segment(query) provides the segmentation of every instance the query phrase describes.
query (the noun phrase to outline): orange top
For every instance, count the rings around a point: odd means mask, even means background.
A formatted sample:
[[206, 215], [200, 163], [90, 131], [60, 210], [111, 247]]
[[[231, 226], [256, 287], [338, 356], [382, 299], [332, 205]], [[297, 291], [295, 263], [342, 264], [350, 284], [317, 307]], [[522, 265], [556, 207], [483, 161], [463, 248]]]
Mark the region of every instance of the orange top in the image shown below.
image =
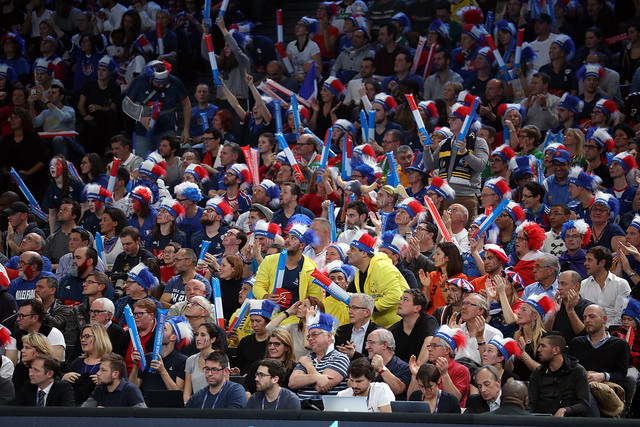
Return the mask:
[[[446, 305], [446, 298], [442, 291], [440, 284], [442, 278], [442, 274], [437, 270], [429, 273], [429, 275], [431, 282], [430, 289], [428, 290], [423, 288], [423, 292], [426, 294], [429, 299], [430, 303], [427, 313], [432, 315], [436, 308]], [[461, 273], [448, 278], [461, 278], [467, 280], [467, 275]]]

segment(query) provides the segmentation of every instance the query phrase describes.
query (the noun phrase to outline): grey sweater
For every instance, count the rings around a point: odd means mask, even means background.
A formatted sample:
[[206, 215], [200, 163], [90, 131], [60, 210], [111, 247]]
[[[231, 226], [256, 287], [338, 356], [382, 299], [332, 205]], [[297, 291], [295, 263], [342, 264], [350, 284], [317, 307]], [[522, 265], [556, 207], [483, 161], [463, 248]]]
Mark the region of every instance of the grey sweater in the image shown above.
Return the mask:
[[[251, 72], [249, 57], [240, 48], [231, 34], [229, 33], [224, 38], [238, 62], [238, 66], [228, 72], [224, 72], [220, 69], [220, 77], [231, 91], [237, 98], [248, 99], [249, 95], [249, 90], [245, 80], [245, 70]], [[204, 59], [208, 62], [209, 58], [206, 43], [203, 37], [201, 41], [201, 53]], [[223, 98], [224, 94], [221, 87], [217, 87], [217, 98]], [[216, 61], [220, 57], [216, 55]]]

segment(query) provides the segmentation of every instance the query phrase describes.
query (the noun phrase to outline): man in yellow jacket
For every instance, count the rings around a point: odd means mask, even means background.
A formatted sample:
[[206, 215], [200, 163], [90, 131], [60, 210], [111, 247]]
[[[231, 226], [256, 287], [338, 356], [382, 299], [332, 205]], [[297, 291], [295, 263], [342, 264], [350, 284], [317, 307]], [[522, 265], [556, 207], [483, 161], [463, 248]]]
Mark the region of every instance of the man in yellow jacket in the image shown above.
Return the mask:
[[355, 279], [347, 291], [358, 293], [365, 293], [373, 297], [375, 304], [374, 312], [371, 317], [371, 321], [387, 329], [401, 318], [396, 314], [398, 303], [404, 291], [409, 289], [407, 282], [386, 254], [376, 251], [377, 239], [364, 231], [360, 231], [351, 243], [348, 253], [349, 264], [357, 268]]
[[[308, 296], [316, 297], [322, 301], [324, 296], [321, 288], [312, 282], [313, 278], [311, 274], [317, 266], [307, 257], [302, 254], [306, 245], [313, 244], [317, 241], [317, 236], [314, 231], [302, 224], [294, 224], [285, 238], [286, 262], [281, 289], [275, 290], [275, 286], [279, 260], [281, 254], [277, 254], [266, 256], [258, 268], [253, 289], [255, 299], [268, 299], [277, 303], [285, 310], [298, 301], [302, 301]], [[282, 324], [295, 322], [299, 320], [295, 317], [291, 319], [286, 319]]]

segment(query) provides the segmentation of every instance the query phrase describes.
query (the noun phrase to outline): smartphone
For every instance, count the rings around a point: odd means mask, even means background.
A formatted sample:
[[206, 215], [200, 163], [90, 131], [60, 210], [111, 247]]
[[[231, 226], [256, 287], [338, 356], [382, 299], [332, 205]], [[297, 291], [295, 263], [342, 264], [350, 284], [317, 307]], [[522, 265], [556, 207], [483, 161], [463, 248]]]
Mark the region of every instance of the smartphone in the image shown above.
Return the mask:
[[34, 87], [32, 90], [31, 88], [31, 93], [32, 95], [36, 95], [37, 93], [37, 91]]

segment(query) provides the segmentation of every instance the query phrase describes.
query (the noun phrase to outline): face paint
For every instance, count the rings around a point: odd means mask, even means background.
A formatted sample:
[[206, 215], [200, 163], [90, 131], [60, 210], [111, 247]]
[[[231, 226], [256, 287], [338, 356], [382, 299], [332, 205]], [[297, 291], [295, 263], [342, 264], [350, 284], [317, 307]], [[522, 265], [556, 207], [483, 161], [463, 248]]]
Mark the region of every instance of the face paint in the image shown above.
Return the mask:
[[64, 166], [62, 160], [58, 158], [52, 160], [50, 164], [50, 173], [53, 178], [56, 178], [62, 175]]

